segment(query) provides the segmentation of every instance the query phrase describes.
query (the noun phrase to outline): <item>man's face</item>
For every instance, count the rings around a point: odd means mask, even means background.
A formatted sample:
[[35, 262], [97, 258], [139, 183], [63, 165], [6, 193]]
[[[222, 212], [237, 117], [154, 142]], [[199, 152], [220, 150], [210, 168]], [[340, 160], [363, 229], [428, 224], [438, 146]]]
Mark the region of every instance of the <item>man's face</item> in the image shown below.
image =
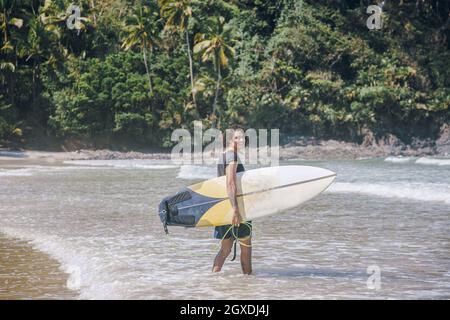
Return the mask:
[[233, 136], [233, 145], [237, 145], [237, 149], [241, 149], [245, 147], [245, 135], [243, 131], [244, 130], [239, 129], [237, 130], [235, 130]]

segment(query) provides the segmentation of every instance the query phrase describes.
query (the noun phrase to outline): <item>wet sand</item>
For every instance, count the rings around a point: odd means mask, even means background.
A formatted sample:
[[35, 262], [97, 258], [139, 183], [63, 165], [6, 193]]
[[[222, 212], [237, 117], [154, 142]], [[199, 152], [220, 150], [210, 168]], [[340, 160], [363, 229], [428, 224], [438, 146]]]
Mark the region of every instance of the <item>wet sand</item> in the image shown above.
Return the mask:
[[29, 243], [25, 241], [10, 238], [0, 234], [0, 300], [31, 299], [76, 299], [78, 295], [75, 291], [69, 290], [66, 286], [68, 275], [59, 269], [59, 263], [44, 253], [33, 249]]

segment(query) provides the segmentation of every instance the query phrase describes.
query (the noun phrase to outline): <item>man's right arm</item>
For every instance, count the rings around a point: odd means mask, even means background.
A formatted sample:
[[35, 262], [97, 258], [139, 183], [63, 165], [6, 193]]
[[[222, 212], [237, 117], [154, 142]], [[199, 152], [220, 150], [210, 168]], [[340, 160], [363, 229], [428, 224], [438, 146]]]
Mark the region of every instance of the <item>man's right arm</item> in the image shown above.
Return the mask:
[[228, 196], [230, 200], [233, 210], [232, 224], [238, 226], [239, 226], [241, 219], [238, 206], [237, 199], [236, 175], [238, 163], [232, 160], [226, 168], [226, 183]]

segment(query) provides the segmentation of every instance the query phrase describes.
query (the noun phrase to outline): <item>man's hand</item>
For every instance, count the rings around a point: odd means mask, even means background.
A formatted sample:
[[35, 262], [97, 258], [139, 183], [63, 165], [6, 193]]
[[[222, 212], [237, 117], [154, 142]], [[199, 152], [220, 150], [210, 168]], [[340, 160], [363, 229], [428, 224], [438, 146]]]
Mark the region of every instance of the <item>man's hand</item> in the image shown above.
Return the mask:
[[232, 225], [239, 227], [241, 219], [240, 215], [238, 210], [235, 210], [232, 219]]

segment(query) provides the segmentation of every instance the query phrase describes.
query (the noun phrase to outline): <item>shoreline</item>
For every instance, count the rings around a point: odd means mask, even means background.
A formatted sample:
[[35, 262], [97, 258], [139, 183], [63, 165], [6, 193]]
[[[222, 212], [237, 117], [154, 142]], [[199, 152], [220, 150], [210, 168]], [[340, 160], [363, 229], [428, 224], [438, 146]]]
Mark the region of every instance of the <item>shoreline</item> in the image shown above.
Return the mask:
[[47, 254], [34, 248], [28, 241], [17, 239], [4, 234], [0, 232], [0, 300], [15, 300], [20, 299], [24, 300], [35, 299], [40, 299], [44, 300], [51, 299], [78, 299], [78, 293], [69, 289], [66, 285], [69, 275], [63, 272], [60, 268], [60, 263]]
[[[301, 138], [279, 147], [279, 156], [280, 160], [353, 160], [394, 156], [399, 157], [441, 157], [446, 158], [450, 157], [450, 134], [448, 139], [442, 139], [441, 143], [432, 143], [429, 141], [423, 141], [417, 142], [413, 145], [405, 145], [393, 139], [389, 141], [366, 141], [361, 145], [353, 143], [334, 140], [317, 140], [313, 138]], [[171, 151], [163, 152], [117, 151], [106, 149], [82, 149], [74, 151], [63, 151], [59, 152], [49, 151], [39, 151], [31, 149], [12, 150], [7, 148], [0, 148], [0, 164], [8, 166], [33, 165], [48, 165], [61, 164], [65, 161], [76, 160], [127, 160], [131, 159], [154, 160], [171, 160]]]
[[[361, 143], [330, 139], [319, 139], [312, 136], [291, 136], [285, 144], [279, 146], [279, 160], [356, 160], [362, 158], [376, 158], [393, 156], [408, 157], [424, 157], [428, 156], [441, 157], [450, 157], [450, 122], [441, 126], [437, 140], [427, 138], [423, 139], [415, 137], [407, 144], [394, 135], [389, 133], [380, 138], [368, 129], [364, 129], [363, 139]], [[71, 144], [70, 148], [60, 145], [61, 151], [52, 151], [25, 147], [21, 149], [16, 149], [0, 146], [0, 161], [4, 162], [20, 163], [20, 162], [49, 164], [71, 160], [118, 160], [133, 159], [166, 160], [171, 159], [171, 150], [157, 151], [151, 148], [139, 151], [114, 151], [110, 149], [85, 149], [78, 144]]]

